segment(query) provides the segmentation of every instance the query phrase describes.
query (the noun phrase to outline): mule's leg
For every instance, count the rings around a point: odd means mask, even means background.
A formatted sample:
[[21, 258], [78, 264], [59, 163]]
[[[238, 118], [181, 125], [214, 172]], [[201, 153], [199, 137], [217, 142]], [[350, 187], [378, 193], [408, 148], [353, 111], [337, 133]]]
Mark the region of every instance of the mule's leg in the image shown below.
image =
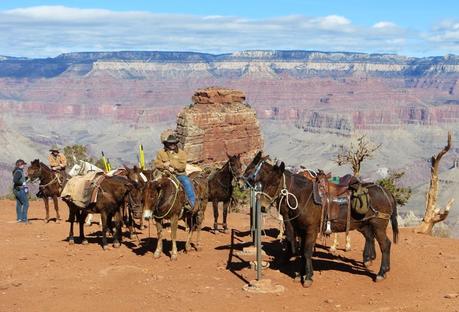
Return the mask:
[[315, 242], [317, 238], [317, 232], [314, 228], [310, 228], [306, 231], [305, 235], [302, 240], [303, 240], [303, 252], [302, 254], [304, 269], [301, 279], [302, 285], [306, 288], [312, 286], [313, 268], [312, 261], [312, 257], [314, 249]]
[[374, 230], [376, 239], [380, 247], [382, 255], [381, 266], [379, 271], [376, 277], [377, 282], [382, 280], [386, 278], [386, 274], [390, 269], [390, 254], [391, 242], [387, 236], [386, 232], [387, 222], [385, 219], [386, 226], [382, 226], [382, 222], [378, 222], [378, 226], [374, 226]]
[[365, 266], [367, 268], [371, 266], [372, 262], [376, 257], [374, 242], [374, 234], [371, 227], [367, 225], [360, 229], [359, 230], [363, 235], [365, 238], [365, 243], [363, 253], [363, 262]]
[[286, 251], [286, 258], [284, 259], [287, 263], [290, 259], [290, 258], [296, 254], [297, 250], [296, 238], [294, 229], [291, 223], [289, 222], [285, 222], [284, 221], [287, 246]]
[[[196, 222], [196, 245], [195, 247], [197, 251], [201, 251], [202, 249], [202, 247], [200, 242], [200, 238], [201, 230], [205, 215], [204, 210], [199, 210]], [[203, 207], [205, 207], [202, 209], [205, 209], [207, 202], [206, 201]]]
[[229, 200], [230, 201], [223, 202], [223, 232], [226, 233], [228, 232], [227, 219], [228, 212], [229, 206], [231, 201]]
[[186, 222], [188, 230], [187, 238], [185, 246], [185, 252], [189, 252], [191, 249], [191, 242], [193, 234], [194, 227], [192, 223], [193, 216], [189, 216], [186, 218]]
[[218, 201], [214, 200], [212, 203], [213, 207], [214, 222], [213, 229], [214, 233], [217, 233], [218, 229], [218, 219], [219, 215], [218, 206]]
[[113, 235], [113, 247], [118, 248], [121, 246], [121, 242], [122, 236], [121, 238], [122, 229], [122, 225], [121, 227], [122, 221], [122, 216], [120, 210], [117, 210], [115, 213], [114, 217], [115, 219], [115, 229]]
[[101, 221], [102, 225], [102, 246], [104, 250], [106, 250], [108, 249], [107, 236], [108, 222], [109, 222], [108, 218], [112, 216], [110, 216], [109, 217], [105, 211], [101, 211], [100, 216]]
[[85, 219], [87, 215], [87, 212], [83, 210], [81, 210], [80, 212], [79, 210], [78, 221], [79, 225], [80, 237], [81, 244], [85, 245], [89, 243], [85, 237], [84, 230], [84, 225]]
[[44, 196], [43, 199], [45, 207], [46, 215], [45, 220], [44, 220], [47, 224], [49, 221], [49, 201], [47, 196], [43, 195]]
[[70, 227], [68, 240], [70, 245], [74, 244], [74, 233], [73, 228], [76, 215], [75, 209], [69, 207], [69, 217]]
[[[178, 216], [174, 215], [171, 219], [170, 221], [171, 223], [171, 235], [172, 245], [171, 256], [171, 260], [177, 260], [177, 251], [176, 240], [178, 225]], [[190, 233], [192, 233], [191, 230], [190, 228]]]
[[352, 247], [351, 249], [351, 240], [349, 232], [348, 234], [345, 234], [346, 239], [345, 250], [346, 252], [351, 251]]
[[157, 244], [156, 249], [154, 253], [154, 258], [158, 258], [161, 256], [163, 248], [162, 228], [162, 220], [156, 220], [157, 236]]
[[336, 252], [339, 245], [338, 237], [338, 233], [334, 233], [334, 239], [332, 245], [330, 247], [330, 252], [334, 253]]
[[93, 215], [92, 213], [89, 213], [86, 218], [85, 224], [86, 226], [90, 226], [92, 225]]
[[59, 215], [59, 210], [58, 199], [56, 195], [55, 196], [54, 194], [53, 199], [54, 208], [56, 212], [56, 221], [58, 224], [61, 220], [60, 213]]

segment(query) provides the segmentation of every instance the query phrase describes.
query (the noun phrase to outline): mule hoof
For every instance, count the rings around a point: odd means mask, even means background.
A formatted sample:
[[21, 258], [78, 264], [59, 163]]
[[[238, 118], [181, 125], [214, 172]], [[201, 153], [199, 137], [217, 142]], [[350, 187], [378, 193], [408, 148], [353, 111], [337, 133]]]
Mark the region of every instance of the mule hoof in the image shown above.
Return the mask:
[[83, 239], [81, 243], [83, 245], [88, 245], [88, 240], [87, 239]]
[[69, 239], [69, 245], [74, 245], [74, 239]]
[[372, 266], [373, 262], [374, 261], [369, 260], [371, 261], [368, 261], [364, 262], [364, 266], [367, 268], [370, 268]]
[[312, 286], [313, 281], [311, 280], [305, 280], [302, 284], [304, 288], [308, 288]]
[[170, 261], [176, 261], [177, 259], [177, 254], [172, 254], [170, 259], [172, 260]]
[[385, 275], [379, 275], [379, 273], [376, 277], [375, 282], [380, 282], [384, 280], [386, 278]]
[[161, 253], [159, 252], [155, 252], [153, 256], [156, 260], [157, 259], [161, 257]]
[[106, 250], [110, 250], [110, 246], [107, 244], [108, 245], [104, 245], [102, 246], [103, 250], [108, 251]]
[[352, 250], [352, 248], [350, 247], [346, 247], [345, 250], [345, 252], [348, 252]]
[[192, 249], [191, 244], [187, 244], [185, 247], [185, 252], [187, 253], [191, 251]]
[[199, 252], [203, 250], [203, 247], [199, 245], [198, 244], [195, 248], [197, 252], [198, 251]]
[[50, 219], [49, 218], [45, 218], [44, 221], [45, 223], [49, 223]]
[[116, 248], [118, 248], [122, 245], [118, 242], [114, 242], [116, 243], [113, 243], [113, 247]]

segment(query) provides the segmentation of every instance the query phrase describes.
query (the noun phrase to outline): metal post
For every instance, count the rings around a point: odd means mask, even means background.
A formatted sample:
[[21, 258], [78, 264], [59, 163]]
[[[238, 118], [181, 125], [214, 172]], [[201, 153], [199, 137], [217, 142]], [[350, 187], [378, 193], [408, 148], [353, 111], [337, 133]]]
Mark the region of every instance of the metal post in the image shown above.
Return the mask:
[[257, 183], [255, 187], [256, 197], [255, 214], [256, 226], [255, 230], [256, 230], [255, 234], [256, 240], [255, 238], [256, 252], [256, 279], [258, 282], [261, 278], [262, 265], [261, 242], [261, 203], [260, 198], [261, 184]]
[[256, 219], [255, 221], [256, 213], [256, 201], [257, 203], [256, 197], [256, 193], [254, 188], [250, 188], [250, 233], [252, 240], [252, 242], [255, 246], [255, 232], [256, 226], [255, 228]]

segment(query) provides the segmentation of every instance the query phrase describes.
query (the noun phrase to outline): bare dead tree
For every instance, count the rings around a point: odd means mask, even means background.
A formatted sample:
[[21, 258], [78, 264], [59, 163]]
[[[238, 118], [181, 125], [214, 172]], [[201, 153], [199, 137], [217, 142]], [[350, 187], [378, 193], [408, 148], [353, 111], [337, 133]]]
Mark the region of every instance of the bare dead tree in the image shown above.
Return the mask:
[[366, 159], [371, 159], [374, 155], [375, 151], [381, 147], [381, 144], [377, 145], [368, 140], [366, 136], [362, 134], [357, 140], [357, 144], [351, 143], [350, 148], [342, 146], [340, 147], [340, 151], [336, 157], [335, 161], [339, 166], [348, 165], [352, 167], [353, 172], [356, 177], [360, 176], [360, 171], [362, 162]]
[[415, 229], [416, 233], [432, 235], [432, 230], [435, 224], [444, 220], [445, 220], [449, 213], [451, 207], [454, 201], [453, 197], [450, 199], [444, 209], [437, 208], [437, 203], [439, 188], [439, 180], [438, 176], [439, 164], [441, 159], [450, 149], [452, 145], [452, 136], [451, 132], [448, 132], [447, 144], [436, 156], [432, 156], [431, 161], [431, 178], [429, 190], [426, 195], [426, 205], [425, 214], [421, 224]]

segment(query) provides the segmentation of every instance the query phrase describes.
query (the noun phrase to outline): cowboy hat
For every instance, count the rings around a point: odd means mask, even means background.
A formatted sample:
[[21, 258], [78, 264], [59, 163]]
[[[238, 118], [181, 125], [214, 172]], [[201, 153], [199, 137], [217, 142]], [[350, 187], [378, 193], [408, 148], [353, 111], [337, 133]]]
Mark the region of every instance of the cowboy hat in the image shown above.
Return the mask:
[[175, 134], [171, 134], [166, 138], [168, 139], [163, 140], [162, 144], [163, 143], [172, 144], [177, 144], [179, 141]]
[[60, 152], [59, 148], [55, 145], [53, 146], [48, 150], [51, 152]]

